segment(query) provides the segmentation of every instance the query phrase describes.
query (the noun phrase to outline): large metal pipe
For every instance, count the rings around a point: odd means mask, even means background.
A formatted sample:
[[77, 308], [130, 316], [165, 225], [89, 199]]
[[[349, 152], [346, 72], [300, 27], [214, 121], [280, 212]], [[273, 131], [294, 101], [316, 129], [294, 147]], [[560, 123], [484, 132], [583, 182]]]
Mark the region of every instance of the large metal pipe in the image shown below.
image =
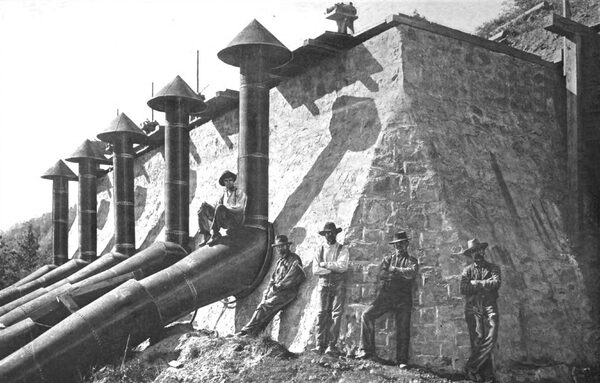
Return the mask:
[[20, 306], [25, 304], [56, 289], [61, 286], [67, 284], [72, 284], [87, 278], [101, 272], [122, 261], [128, 258], [127, 256], [117, 253], [107, 253], [96, 260], [70, 275], [65, 278], [61, 279], [54, 283], [47, 286], [38, 288], [0, 307], [0, 316], [1, 316], [15, 309]]
[[[45, 265], [41, 267], [25, 277], [18, 281], [9, 287], [16, 287], [36, 279], [42, 276], [52, 270], [56, 268], [58, 266], [55, 264], [51, 264], [49, 265]], [[4, 290], [3, 288], [0, 292]]]
[[146, 136], [143, 131], [122, 112], [109, 126], [105, 131], [96, 136], [101, 140], [113, 145], [113, 157], [115, 236], [115, 251], [130, 256], [135, 253], [135, 212], [134, 189], [134, 164], [135, 154], [133, 148], [133, 143], [145, 142]]
[[52, 212], [53, 226], [53, 242], [54, 264], [61, 265], [68, 261], [68, 238], [69, 224], [68, 199], [69, 191], [68, 182], [72, 180], [74, 181], [78, 179], [77, 177], [61, 159], [56, 164], [42, 175], [42, 178], [53, 180], [53, 208]]
[[95, 260], [97, 256], [97, 176], [98, 164], [106, 160], [105, 156], [98, 150], [98, 145], [93, 143], [89, 140], [85, 140], [83, 144], [66, 161], [74, 162], [79, 164], [79, 196], [78, 201], [79, 223], [80, 238], [79, 249], [81, 259], [90, 262]]
[[0, 331], [0, 360], [33, 340], [71, 314], [130, 279], [135, 277], [133, 273], [128, 273], [92, 285], [75, 287], [71, 290], [58, 295], [42, 307], [35, 311], [25, 318], [7, 328]]
[[[31, 316], [36, 311], [41, 310], [48, 305], [53, 303], [57, 297], [61, 295], [83, 287], [93, 285], [118, 276], [131, 273], [133, 278], [141, 279], [162, 270], [180, 260], [188, 253], [179, 244], [158, 242], [141, 251], [135, 255], [102, 272], [98, 273], [76, 283], [67, 281], [42, 295], [37, 296], [28, 301], [14, 307], [7, 311], [3, 310], [0, 314], [0, 323], [6, 326], [9, 326]], [[92, 265], [100, 261], [93, 262]], [[2, 332], [0, 332], [1, 339]]]
[[165, 160], [166, 164], [165, 181], [165, 240], [179, 244], [189, 250], [189, 117], [190, 113], [197, 113], [205, 109], [203, 98], [199, 96], [182, 80], [179, 75], [156, 94], [157, 96], [148, 101], [148, 105], [154, 110], [165, 112], [166, 125], [165, 130]]
[[61, 279], [65, 278], [74, 273], [88, 264], [89, 263], [78, 259], [72, 259], [62, 265], [57, 267], [51, 271], [45, 274], [41, 277], [27, 283], [14, 287], [15, 286], [3, 290], [0, 294], [0, 305], [5, 305], [39, 288], [50, 285]]
[[253, 20], [246, 28], [239, 33], [229, 45], [218, 53], [218, 57], [226, 63], [240, 68], [239, 119], [240, 123], [238, 165], [239, 176], [238, 181], [240, 188], [246, 192], [248, 198], [245, 211], [245, 226], [258, 228], [265, 230], [268, 224], [268, 184], [269, 142], [269, 99], [268, 70], [276, 66], [282, 65], [291, 58], [291, 52], [257, 21]]
[[[235, 230], [234, 235], [225, 237], [215, 246], [203, 247], [172, 266], [140, 281], [130, 280], [72, 315], [29, 344], [0, 361], [0, 377], [10, 382], [33, 382], [40, 381], [67, 382], [77, 379], [77, 371], [103, 361], [130, 344], [136, 344], [157, 332], [165, 325], [192, 310], [231, 295], [239, 296], [247, 294], [263, 278], [271, 256], [269, 244], [272, 240], [272, 231], [259, 216], [257, 227], [242, 227]], [[290, 58], [290, 52], [255, 20], [230, 44], [228, 52], [239, 60], [246, 48], [267, 56], [266, 67]], [[262, 157], [251, 154], [263, 153], [264, 143], [261, 138], [256, 145], [248, 144], [249, 150], [244, 158]], [[166, 110], [169, 103], [174, 101], [181, 106], [183, 100], [178, 97], [160, 99], [160, 105]], [[187, 239], [176, 233], [172, 236], [187, 245]], [[181, 121], [181, 111], [178, 111], [170, 120]], [[261, 196], [263, 189], [251, 189], [254, 196]], [[268, 211], [256, 208], [257, 215], [266, 215]], [[256, 161], [256, 169], [264, 165], [264, 160]], [[257, 126], [249, 117], [248, 127]], [[250, 181], [250, 170], [245, 170], [246, 175]], [[165, 187], [168, 195], [171, 185]], [[253, 134], [250, 127], [247, 134]]]
[[249, 289], [253, 289], [263, 276], [265, 261], [270, 261], [270, 244], [273, 232], [252, 228], [239, 228], [234, 238], [226, 235], [219, 244], [212, 247], [203, 247], [170, 267], [140, 281], [129, 280], [112, 291], [77, 311], [77, 315], [71, 315], [31, 342], [0, 361], [0, 380], [4, 382], [72, 382], [78, 380], [78, 371], [103, 362], [123, 350], [127, 343], [134, 345], [159, 332], [164, 326], [194, 309], [217, 301], [229, 296], [243, 294]]

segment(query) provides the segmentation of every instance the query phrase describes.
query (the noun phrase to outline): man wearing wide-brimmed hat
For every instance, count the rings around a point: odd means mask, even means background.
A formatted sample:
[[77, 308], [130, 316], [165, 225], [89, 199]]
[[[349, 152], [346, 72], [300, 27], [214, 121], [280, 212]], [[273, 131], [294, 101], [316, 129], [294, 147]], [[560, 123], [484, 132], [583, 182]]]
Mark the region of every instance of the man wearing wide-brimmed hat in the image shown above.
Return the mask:
[[501, 283], [501, 272], [498, 266], [487, 261], [483, 258], [488, 244], [477, 239], [468, 240], [467, 249], [463, 251], [463, 255], [472, 258], [473, 262], [464, 268], [461, 278], [460, 291], [466, 297], [465, 312], [465, 317], [470, 335], [471, 355], [465, 365], [465, 373], [468, 379], [473, 381], [490, 383], [495, 381], [493, 370], [492, 352], [497, 339], [499, 324], [499, 315], [497, 303], [498, 293]]
[[343, 230], [331, 222], [327, 222], [319, 234], [325, 238], [326, 244], [320, 247], [313, 261], [313, 273], [319, 277], [318, 287], [320, 300], [316, 333], [316, 346], [312, 351], [323, 353], [337, 357], [340, 353], [336, 345], [338, 339], [346, 295], [345, 274], [348, 268], [349, 253], [346, 247], [336, 241], [336, 237]]
[[279, 253], [279, 258], [276, 265], [267, 288], [260, 303], [257, 307], [251, 319], [241, 330], [237, 335], [240, 336], [256, 336], [263, 331], [278, 312], [283, 309], [293, 301], [297, 295], [300, 285], [305, 280], [305, 275], [300, 257], [289, 249], [291, 244], [286, 235], [278, 235], [274, 244], [272, 245], [273, 249]]
[[399, 231], [389, 243], [394, 246], [395, 250], [393, 254], [385, 256], [382, 261], [379, 273], [379, 290], [376, 298], [363, 314], [361, 322], [361, 343], [358, 358], [382, 362], [375, 352], [375, 320], [385, 313], [390, 312], [395, 313], [396, 329], [396, 364], [404, 369], [408, 363], [408, 356], [410, 336], [410, 322], [412, 307], [413, 283], [418, 272], [418, 260], [408, 254], [409, 239], [405, 231]]
[[219, 184], [225, 188], [224, 193], [217, 202], [214, 207], [204, 201], [198, 211], [198, 217], [199, 233], [203, 235], [203, 241], [199, 246], [214, 243], [220, 236], [220, 228], [229, 229], [241, 225], [244, 219], [244, 211], [247, 199], [246, 194], [235, 186], [236, 175], [227, 169], [218, 180]]

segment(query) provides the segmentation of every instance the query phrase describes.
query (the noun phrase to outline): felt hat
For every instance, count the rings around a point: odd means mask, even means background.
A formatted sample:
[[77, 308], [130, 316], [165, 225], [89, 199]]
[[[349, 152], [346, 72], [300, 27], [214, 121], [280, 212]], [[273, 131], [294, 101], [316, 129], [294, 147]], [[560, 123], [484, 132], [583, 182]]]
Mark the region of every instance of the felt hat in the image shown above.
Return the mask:
[[464, 250], [462, 254], [466, 256], [470, 256], [472, 252], [480, 249], [484, 249], [488, 247], [488, 243], [486, 242], [481, 242], [476, 238], [472, 239], [467, 242], [467, 249]]
[[394, 235], [394, 239], [391, 241], [387, 243], [392, 244], [393, 244], [405, 241], [409, 241], [409, 239], [405, 231], [400, 231]]
[[326, 223], [325, 224], [323, 230], [319, 231], [319, 235], [325, 236], [323, 235], [328, 232], [333, 232], [336, 234], [340, 233], [342, 230], [341, 228], [337, 228], [334, 222], [328, 222]]
[[228, 170], [226, 170], [220, 177], [218, 182], [221, 186], [225, 186], [224, 183], [224, 179], [227, 178], [233, 178], [233, 182], [234, 181], [237, 179], [237, 175]]
[[283, 235], [278, 235], [275, 240], [275, 243], [271, 245], [271, 247], [275, 247], [287, 245], [292, 245], [290, 244], [294, 243], [289, 241], [287, 236]]

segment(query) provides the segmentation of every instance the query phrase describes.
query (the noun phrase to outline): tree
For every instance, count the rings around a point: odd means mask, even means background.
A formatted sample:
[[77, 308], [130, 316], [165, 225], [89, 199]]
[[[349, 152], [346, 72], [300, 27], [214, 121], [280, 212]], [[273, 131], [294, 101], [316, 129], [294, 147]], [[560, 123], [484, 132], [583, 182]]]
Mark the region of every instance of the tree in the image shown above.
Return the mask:
[[17, 242], [18, 265], [21, 271], [21, 275], [22, 277], [32, 272], [38, 263], [39, 235], [35, 230], [32, 223], [28, 223], [25, 232], [21, 234]]

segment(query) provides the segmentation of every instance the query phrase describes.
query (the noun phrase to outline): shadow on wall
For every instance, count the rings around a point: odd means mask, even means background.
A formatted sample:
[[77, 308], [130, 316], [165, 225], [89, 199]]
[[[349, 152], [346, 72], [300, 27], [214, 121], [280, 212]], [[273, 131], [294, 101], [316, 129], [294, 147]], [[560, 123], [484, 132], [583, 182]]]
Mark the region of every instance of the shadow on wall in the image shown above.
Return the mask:
[[144, 211], [146, 205], [147, 197], [147, 188], [140, 186], [136, 186], [134, 194], [135, 202], [134, 217], [134, 222], [137, 222], [141, 217]]
[[286, 100], [294, 109], [303, 105], [310, 111], [312, 115], [318, 115], [320, 112], [314, 101], [327, 94], [340, 90], [349, 85], [359, 81], [371, 92], [377, 92], [379, 87], [375, 80], [371, 77], [372, 74], [380, 72], [384, 69], [379, 63], [363, 45], [359, 45], [346, 54], [352, 54], [352, 60], [346, 60], [345, 57], [332, 59], [325, 62], [322, 66], [324, 73], [333, 74], [338, 74], [334, 76], [299, 76], [297, 80], [288, 81], [277, 87], [279, 91]]
[[374, 145], [381, 130], [381, 124], [376, 106], [372, 98], [366, 98], [347, 96], [340, 96], [334, 102], [332, 108], [332, 116], [329, 128], [331, 135], [331, 140], [321, 153], [298, 187], [288, 198], [284, 206], [274, 222], [277, 233], [285, 233], [295, 226], [321, 191], [325, 182], [337, 167], [347, 151], [359, 152], [364, 151]]
[[239, 113], [237, 112], [235, 113], [228, 113], [213, 120], [213, 124], [225, 144], [229, 149], [233, 149], [234, 143], [230, 140], [229, 136], [239, 134]]
[[98, 207], [97, 216], [97, 229], [101, 231], [104, 227], [107, 221], [110, 210], [111, 205], [109, 201], [104, 199], [102, 199]]
[[160, 217], [156, 223], [148, 233], [142, 244], [138, 247], [138, 251], [142, 250], [146, 248], [155, 242], [157, 237], [165, 226], [165, 214], [164, 209]]

